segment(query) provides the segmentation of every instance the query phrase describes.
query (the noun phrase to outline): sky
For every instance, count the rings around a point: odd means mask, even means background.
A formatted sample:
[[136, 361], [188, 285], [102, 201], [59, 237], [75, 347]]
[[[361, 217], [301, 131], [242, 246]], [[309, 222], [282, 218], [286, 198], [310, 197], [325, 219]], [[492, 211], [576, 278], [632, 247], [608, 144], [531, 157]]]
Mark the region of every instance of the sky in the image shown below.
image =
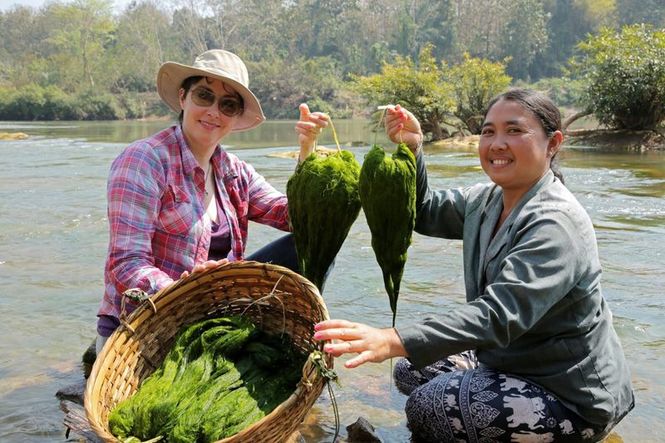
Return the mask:
[[[0, 11], [5, 11], [11, 8], [12, 6], [17, 5], [30, 6], [28, 7], [38, 8], [52, 0], [0, 0]], [[123, 10], [126, 5], [130, 3], [131, 0], [113, 0], [114, 8], [114, 12], [119, 12]], [[62, 2], [67, 3], [67, 0], [61, 0]]]

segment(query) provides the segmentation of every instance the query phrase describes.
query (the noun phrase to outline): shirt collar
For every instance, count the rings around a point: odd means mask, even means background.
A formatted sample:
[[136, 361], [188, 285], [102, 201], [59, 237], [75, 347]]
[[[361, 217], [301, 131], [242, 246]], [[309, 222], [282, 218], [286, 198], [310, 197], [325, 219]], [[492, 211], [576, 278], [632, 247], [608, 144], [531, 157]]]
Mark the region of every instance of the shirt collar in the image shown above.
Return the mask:
[[[511, 225], [523, 206], [535, 196], [545, 185], [554, 181], [554, 174], [549, 168], [544, 175], [523, 195], [513, 209], [508, 217], [503, 224], [507, 226]], [[488, 204], [492, 211], [502, 211], [502, 194], [503, 192], [499, 186], [498, 190], [501, 191], [496, 194]]]
[[520, 200], [517, 205], [517, 207], [521, 207], [527, 202], [542, 189], [545, 185], [554, 181], [554, 175], [551, 169], [548, 169], [544, 175], [532, 187]]
[[[181, 151], [183, 172], [187, 175], [193, 175], [195, 170], [199, 165], [190, 148], [183, 134], [181, 125], [176, 125], [175, 130], [175, 136], [178, 143], [182, 148]], [[223, 156], [227, 154], [218, 143], [211, 158], [214, 170], [219, 175], [223, 177], [227, 175], [227, 171], [225, 171], [226, 165], [228, 162], [224, 161]]]
[[174, 131], [177, 143], [180, 147], [182, 165], [183, 173], [188, 176], [193, 175], [195, 168], [199, 166], [197, 161], [193, 155], [192, 151], [187, 142], [182, 131], [181, 125], [175, 125], [175, 131]]
[[[513, 209], [508, 217], [504, 222], [504, 225], [510, 225], [525, 204], [530, 200], [548, 183], [552, 183], [554, 180], [554, 174], [551, 169], [548, 169], [542, 177], [522, 196]], [[499, 192], [492, 192], [483, 210], [483, 218], [498, 220], [499, 215], [503, 209], [503, 190], [498, 185], [495, 190]]]

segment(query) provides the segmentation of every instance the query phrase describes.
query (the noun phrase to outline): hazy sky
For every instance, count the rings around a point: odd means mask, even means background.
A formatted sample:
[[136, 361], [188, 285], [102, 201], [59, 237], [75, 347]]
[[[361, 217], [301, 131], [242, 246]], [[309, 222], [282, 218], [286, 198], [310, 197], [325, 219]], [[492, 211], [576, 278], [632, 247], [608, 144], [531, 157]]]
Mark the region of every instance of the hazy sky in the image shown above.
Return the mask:
[[44, 2], [44, 0], [25, 0], [21, 1], [9, 0], [0, 0], [0, 10], [6, 10], [15, 4], [19, 4], [27, 6], [37, 7], [41, 6]]
[[[37, 8], [53, 0], [0, 0], [0, 11], [5, 11], [10, 8], [14, 5], [22, 5]], [[131, 0], [113, 0], [114, 10], [117, 12], [121, 11]], [[68, 2], [67, 0], [63, 0], [64, 4]]]

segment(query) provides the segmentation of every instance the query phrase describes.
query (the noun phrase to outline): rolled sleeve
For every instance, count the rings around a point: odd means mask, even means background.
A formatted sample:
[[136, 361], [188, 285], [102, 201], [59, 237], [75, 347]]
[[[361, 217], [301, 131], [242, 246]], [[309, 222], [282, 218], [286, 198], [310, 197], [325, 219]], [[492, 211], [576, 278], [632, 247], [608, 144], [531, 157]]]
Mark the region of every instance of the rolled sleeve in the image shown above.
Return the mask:
[[153, 293], [173, 282], [168, 275], [156, 267], [152, 249], [152, 240], [160, 208], [160, 188], [157, 177], [162, 168], [156, 156], [151, 156], [152, 149], [137, 149], [129, 149], [114, 162], [111, 168], [108, 185], [108, 212], [110, 227], [108, 266], [108, 275], [117, 292], [121, 293], [130, 288], [139, 288], [149, 293]]

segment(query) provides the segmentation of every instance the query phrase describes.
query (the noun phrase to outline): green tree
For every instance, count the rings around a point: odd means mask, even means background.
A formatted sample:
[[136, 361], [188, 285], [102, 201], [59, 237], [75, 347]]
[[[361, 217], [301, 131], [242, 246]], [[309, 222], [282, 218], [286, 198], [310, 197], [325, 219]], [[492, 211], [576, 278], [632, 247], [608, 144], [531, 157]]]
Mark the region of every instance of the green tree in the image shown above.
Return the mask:
[[372, 107], [389, 104], [401, 104], [412, 112], [420, 122], [424, 132], [430, 134], [432, 141], [439, 140], [449, 135], [444, 125], [446, 117], [452, 115], [455, 105], [453, 86], [444, 80], [444, 69], [438, 66], [435, 59], [432, 55], [432, 48], [429, 44], [421, 50], [417, 67], [408, 57], [396, 56], [395, 64], [384, 63], [381, 73], [363, 77], [359, 76], [353, 78], [350, 86], [368, 100]]
[[196, 6], [198, 2], [192, 1], [190, 5], [183, 6], [173, 11], [171, 28], [171, 32], [165, 40], [166, 45], [170, 50], [170, 55], [169, 59], [175, 61], [183, 63], [191, 63], [197, 55], [209, 49], [206, 43], [205, 32], [206, 25], [204, 16], [199, 11]]
[[463, 62], [448, 69], [447, 76], [449, 83], [453, 85], [456, 101], [455, 116], [460, 119], [469, 131], [474, 134], [479, 134], [485, 110], [491, 98], [503, 91], [510, 85], [511, 77], [505, 73], [506, 67], [501, 63], [478, 58], [472, 58], [469, 54], [465, 54]]
[[473, 1], [461, 0], [455, 0], [457, 31], [457, 37], [461, 48], [473, 56], [492, 59], [497, 58], [500, 51], [500, 33], [505, 23], [510, 6], [510, 0], [477, 0]]
[[617, 0], [574, 0], [574, 1], [585, 17], [585, 19], [591, 23], [594, 29], [599, 29], [603, 27], [607, 27], [613, 25], [616, 21]]
[[548, 42], [548, 36], [546, 31], [547, 19], [541, 0], [514, 0], [509, 7], [506, 21], [499, 34], [500, 44], [499, 59], [508, 59], [507, 71], [511, 76], [522, 79], [528, 79], [530, 68], [538, 54], [546, 52]]
[[665, 119], [665, 30], [656, 30], [647, 24], [624, 26], [619, 33], [609, 28], [602, 28], [600, 32], [578, 46], [582, 54], [573, 61], [573, 67], [581, 76], [586, 85], [583, 101], [587, 108], [594, 113], [600, 122], [610, 127], [620, 129], [653, 129]]
[[504, 61], [508, 59], [507, 71], [513, 77], [528, 79], [538, 57], [548, 49], [548, 15], [544, 5], [550, 0], [477, 0], [473, 1], [455, 0], [455, 19], [454, 24], [456, 43], [461, 52], [468, 52], [471, 56], [496, 61]]
[[576, 44], [583, 40], [593, 29], [593, 25], [588, 20], [582, 6], [578, 0], [545, 0], [543, 4], [545, 13], [548, 18], [547, 24], [548, 44], [547, 50], [536, 54], [535, 58], [529, 69], [529, 79], [539, 79], [545, 77], [556, 77], [561, 76], [568, 60], [572, 57]]
[[620, 25], [640, 23], [647, 23], [656, 26], [665, 26], [665, 3], [661, 0], [618, 0], [616, 5], [618, 21]]
[[393, 39], [397, 53], [401, 55], [416, 59], [420, 53], [422, 48], [428, 45], [432, 45], [432, 54], [439, 59], [453, 56], [456, 51], [456, 31], [455, 10], [452, 0], [442, 0], [437, 2], [418, 0], [403, 0], [399, 12], [396, 17], [397, 25], [393, 34]]
[[561, 107], [579, 108], [580, 104], [580, 97], [582, 96], [584, 87], [581, 80], [564, 77], [557, 77], [553, 78], [542, 78], [535, 83], [519, 85], [539, 91], [545, 94], [555, 103]]
[[[40, 43], [48, 37], [47, 29], [42, 22], [40, 14], [36, 13], [32, 8], [21, 6], [15, 6], [4, 13], [0, 12], [0, 55], [0, 84], [4, 83], [16, 87], [25, 86], [32, 83], [43, 85], [48, 84], [49, 78], [49, 69], [44, 69], [43, 62], [44, 54]], [[38, 66], [43, 69], [33, 70]]]
[[57, 81], [62, 88], [69, 91], [77, 91], [87, 87], [96, 88], [96, 78], [104, 78], [106, 69], [105, 51], [111, 40], [114, 27], [110, 0], [76, 0], [69, 4], [54, 3], [49, 5], [46, 10], [56, 22], [52, 28], [46, 42], [51, 48], [49, 62], [53, 71], [57, 72]]
[[260, 100], [266, 116], [270, 118], [286, 118], [295, 119], [298, 115], [298, 105], [306, 101], [312, 110], [327, 112], [336, 118], [348, 117], [351, 111], [338, 95], [342, 86], [333, 60], [329, 57], [305, 58], [301, 57], [294, 60], [286, 60], [278, 58], [266, 59], [256, 62], [248, 62], [248, 69], [253, 83], [252, 89]]
[[289, 11], [289, 20], [285, 28], [297, 31], [294, 37], [296, 56], [313, 57], [329, 57], [342, 69], [347, 72], [360, 73], [375, 72], [386, 53], [384, 49], [388, 46], [376, 33], [378, 29], [376, 23], [369, 26], [367, 15], [377, 18], [375, 9], [366, 2], [358, 0], [299, 0]]
[[[293, 8], [281, 0], [246, 0], [236, 3], [233, 8], [226, 7], [227, 0], [217, 0], [215, 18], [223, 41], [215, 47], [229, 49], [238, 53], [245, 59], [259, 61], [276, 57], [284, 59], [298, 54], [292, 49], [301, 37], [301, 29], [292, 25]], [[250, 77], [250, 82], [254, 80]]]
[[[15, 6], [0, 13], [0, 86], [17, 91], [33, 84], [45, 89], [54, 86], [75, 99], [92, 90], [94, 95], [112, 94], [128, 118], [161, 111], [152, 104], [160, 101], [155, 93], [154, 77], [160, 63], [168, 60], [189, 63], [203, 50], [221, 47], [237, 53], [247, 62], [256, 64], [250, 73], [252, 88], [258, 87], [266, 97], [276, 98], [268, 107], [271, 116], [289, 115], [300, 97], [338, 114], [350, 114], [357, 98], [339, 85], [353, 76], [371, 76], [382, 71], [383, 63], [394, 64], [396, 54], [413, 61], [412, 69], [419, 72], [427, 65], [417, 61], [423, 48], [430, 46], [430, 55], [437, 60], [447, 60], [451, 65], [462, 62], [464, 53], [506, 65], [506, 72], [515, 78], [531, 81], [561, 75], [577, 44], [604, 25], [614, 28], [623, 23], [646, 22], [662, 28], [665, 18], [665, 4], [660, 0], [267, 0], [133, 0], [120, 14], [111, 15], [111, 0], [53, 0], [38, 8]], [[97, 111], [110, 116], [112, 111], [97, 107], [82, 118], [91, 118]], [[438, 107], [446, 110], [446, 100], [456, 101], [452, 93]], [[70, 105], [53, 94], [53, 102], [63, 103], [63, 109]], [[418, 108], [435, 109], [435, 105], [417, 104]], [[433, 134], [442, 129], [431, 123]], [[427, 95], [436, 95], [436, 90], [429, 88]], [[42, 115], [65, 115], [59, 111]], [[279, 102], [285, 106], [284, 111], [277, 108]], [[26, 97], [36, 96], [27, 90]]]
[[119, 16], [113, 45], [108, 48], [107, 53], [108, 64], [107, 73], [110, 79], [110, 90], [115, 93], [121, 93], [125, 91], [144, 92], [154, 90], [156, 73], [161, 63], [165, 61], [167, 56], [162, 42], [166, 41], [166, 37], [170, 31], [170, 16], [151, 1], [130, 4], [123, 13]]

